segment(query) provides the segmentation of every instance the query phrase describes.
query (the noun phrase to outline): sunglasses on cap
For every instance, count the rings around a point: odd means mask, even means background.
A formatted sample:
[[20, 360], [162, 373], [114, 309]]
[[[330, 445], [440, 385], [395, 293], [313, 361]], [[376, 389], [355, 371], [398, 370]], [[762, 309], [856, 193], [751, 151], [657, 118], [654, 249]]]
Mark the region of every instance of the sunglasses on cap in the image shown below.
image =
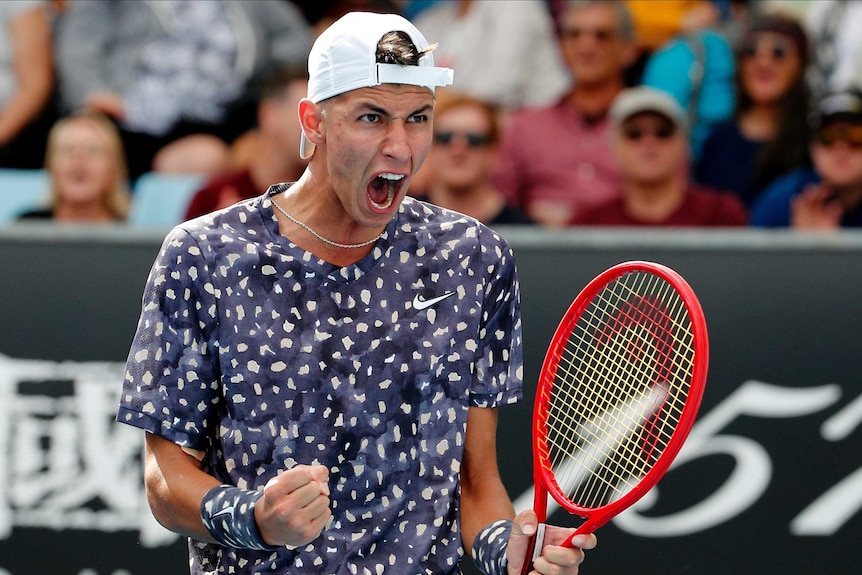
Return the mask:
[[669, 122], [648, 130], [636, 125], [630, 126], [624, 126], [622, 129], [622, 134], [625, 139], [632, 141], [638, 141], [647, 135], [651, 135], [656, 139], [664, 141], [673, 137], [676, 132], [676, 127]]
[[487, 146], [490, 142], [490, 138], [483, 134], [467, 132], [441, 131], [434, 133], [433, 138], [435, 143], [443, 145], [450, 145], [456, 138], [466, 142], [468, 148], [477, 148]]
[[821, 145], [825, 147], [829, 147], [839, 142], [843, 142], [854, 148], [862, 148], [862, 125], [858, 124], [852, 125], [828, 125], [816, 131], [815, 136], [816, 141]]

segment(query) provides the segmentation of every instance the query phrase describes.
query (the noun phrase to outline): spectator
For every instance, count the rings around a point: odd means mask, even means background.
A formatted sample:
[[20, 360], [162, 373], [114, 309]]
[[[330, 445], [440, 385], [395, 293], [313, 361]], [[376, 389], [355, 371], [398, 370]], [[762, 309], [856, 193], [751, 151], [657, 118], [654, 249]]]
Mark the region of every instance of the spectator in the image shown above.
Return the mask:
[[248, 82], [269, 64], [302, 65], [308, 53], [311, 37], [309, 27], [298, 10], [289, 2], [246, 1], [242, 2], [190, 1], [135, 2], [83, 0], [69, 3], [58, 23], [57, 53], [62, 111], [67, 111], [86, 106], [105, 113], [117, 121], [126, 147], [133, 179], [147, 170], [212, 174], [221, 171], [227, 161], [227, 144], [253, 124], [253, 107], [244, 106]]
[[578, 221], [586, 209], [611, 199], [619, 190], [619, 171], [609, 149], [607, 113], [612, 101], [624, 87], [624, 72], [635, 56], [633, 29], [628, 13], [621, 2], [592, 1], [570, 2], [561, 16], [561, 47], [564, 59], [576, 79], [570, 92], [551, 107], [523, 110], [516, 113], [503, 133], [498, 163], [493, 180], [511, 203], [522, 208], [538, 223], [549, 226], [561, 226]]
[[[735, 2], [722, 8], [718, 2], [662, 2], [661, 6], [689, 7], [695, 17], [683, 17], [684, 22], [675, 27], [676, 35], [664, 42], [648, 55], [645, 60], [641, 83], [670, 93], [688, 113], [691, 156], [695, 161], [699, 158], [703, 143], [713, 126], [732, 118], [735, 105], [735, 67], [734, 52], [731, 46], [731, 37], [747, 12]], [[627, 2], [629, 7], [636, 3], [642, 12], [647, 12], [647, 2]], [[710, 10], [714, 11], [714, 18], [707, 17]]]
[[128, 212], [130, 201], [123, 147], [118, 131], [112, 122], [102, 114], [87, 111], [74, 114], [58, 120], [49, 133], [45, 165], [50, 179], [50, 200], [46, 208], [29, 211], [20, 216], [19, 220], [53, 220], [59, 222], [108, 222], [125, 220]]
[[263, 194], [272, 182], [292, 182], [299, 178], [307, 162], [299, 157], [297, 143], [302, 135], [297, 114], [299, 101], [306, 96], [307, 88], [307, 72], [302, 68], [288, 68], [269, 75], [262, 83], [258, 108], [258, 127], [250, 136], [247, 164], [213, 179], [194, 195], [187, 210], [186, 220], [229, 206], [238, 201]]
[[747, 222], [747, 214], [742, 202], [733, 194], [704, 189], [691, 185], [688, 172], [687, 120], [685, 112], [669, 94], [646, 86], [629, 89], [619, 95], [611, 108], [610, 116], [613, 127], [612, 146], [622, 171], [622, 196], [588, 212], [582, 222], [589, 225], [622, 226], [658, 226], [673, 227], [696, 226], [744, 226]]
[[52, 35], [48, 12], [49, 3], [38, 0], [28, 0], [19, 2], [0, 2], [0, 167], [33, 169], [41, 167], [44, 157], [47, 134], [54, 116], [51, 98], [54, 86], [52, 55]]
[[440, 100], [435, 109], [433, 144], [423, 169], [429, 176], [425, 192], [416, 194], [417, 198], [471, 216], [488, 225], [534, 223], [523, 211], [507, 204], [506, 199], [493, 184], [489, 177], [496, 157], [499, 127], [497, 111], [495, 107], [483, 101], [467, 96], [454, 96]]
[[554, 28], [550, 13], [544, 3], [531, 0], [511, 0], [502, 7], [496, 3], [459, 0], [436, 3], [421, 12], [415, 22], [433, 42], [440, 42], [434, 56], [444, 65], [456, 68], [459, 73], [451, 90], [496, 104], [507, 111], [527, 106], [544, 106], [552, 104], [567, 91], [571, 83], [571, 78], [560, 56], [559, 47], [554, 39]]
[[813, 134], [810, 145], [813, 169], [800, 169], [780, 179], [765, 190], [762, 196], [752, 208], [751, 223], [756, 226], [771, 227], [791, 227], [802, 230], [832, 230], [842, 227], [862, 228], [862, 92], [848, 91], [826, 96], [818, 105]]
[[768, 14], [755, 19], [743, 38], [737, 54], [737, 100], [735, 113], [732, 119], [715, 126], [705, 140], [701, 155], [695, 167], [695, 177], [702, 185], [735, 191], [749, 207], [764, 187], [782, 175], [808, 163], [806, 118], [808, 111], [809, 91], [806, 84], [805, 71], [808, 61], [808, 46], [805, 34], [800, 24], [790, 17], [779, 14]]

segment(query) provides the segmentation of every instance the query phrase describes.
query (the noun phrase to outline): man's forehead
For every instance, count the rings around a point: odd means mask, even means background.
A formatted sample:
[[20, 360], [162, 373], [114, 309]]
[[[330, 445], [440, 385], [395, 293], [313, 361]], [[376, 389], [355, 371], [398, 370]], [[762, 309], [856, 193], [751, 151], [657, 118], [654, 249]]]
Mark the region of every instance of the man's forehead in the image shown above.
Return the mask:
[[412, 109], [434, 105], [434, 95], [430, 89], [420, 86], [405, 84], [382, 84], [377, 86], [355, 89], [335, 97], [331, 101], [350, 106], [363, 106], [374, 107], [386, 110], [395, 110], [407, 108]]

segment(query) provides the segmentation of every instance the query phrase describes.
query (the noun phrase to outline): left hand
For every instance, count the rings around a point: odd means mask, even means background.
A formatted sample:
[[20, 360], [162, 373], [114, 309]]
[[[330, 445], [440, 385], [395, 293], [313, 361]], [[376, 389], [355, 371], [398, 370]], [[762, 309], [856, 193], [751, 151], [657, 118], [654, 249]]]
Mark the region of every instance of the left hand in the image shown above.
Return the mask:
[[[576, 575], [585, 557], [584, 550], [592, 549], [598, 544], [594, 534], [584, 534], [576, 536], [571, 543], [576, 547], [566, 547], [560, 546], [575, 529], [547, 526], [541, 556], [535, 561], [532, 573]], [[529, 561], [527, 554], [530, 544], [530, 540], [537, 531], [538, 520], [532, 509], [520, 513], [514, 520], [512, 530], [507, 549], [508, 575], [521, 575], [525, 563]]]

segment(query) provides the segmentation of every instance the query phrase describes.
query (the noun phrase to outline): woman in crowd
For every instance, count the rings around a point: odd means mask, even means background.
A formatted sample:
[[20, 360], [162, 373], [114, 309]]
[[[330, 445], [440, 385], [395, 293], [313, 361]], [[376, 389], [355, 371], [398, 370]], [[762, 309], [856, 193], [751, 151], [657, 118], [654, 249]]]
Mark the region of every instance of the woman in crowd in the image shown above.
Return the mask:
[[735, 192], [749, 206], [764, 187], [782, 175], [808, 164], [807, 142], [808, 138], [807, 118], [809, 95], [805, 74], [809, 59], [807, 38], [803, 29], [795, 19], [779, 14], [767, 14], [754, 19], [737, 49], [737, 102], [734, 118], [715, 126], [705, 141], [701, 156], [695, 168], [695, 178], [703, 185]]
[[496, 157], [499, 132], [498, 111], [497, 107], [485, 101], [465, 95], [450, 95], [439, 99], [435, 109], [433, 145], [422, 171], [423, 177], [419, 192], [413, 195], [422, 200], [469, 215], [488, 225], [535, 223], [523, 211], [508, 204], [505, 196], [494, 186], [490, 176]]
[[130, 195], [127, 185], [127, 171], [123, 149], [119, 134], [113, 123], [106, 116], [92, 112], [80, 112], [61, 119], [53, 127], [48, 137], [45, 167], [50, 177], [50, 197], [47, 207], [23, 213], [19, 218], [23, 220], [41, 219], [62, 222], [108, 222], [125, 220], [130, 205]]

